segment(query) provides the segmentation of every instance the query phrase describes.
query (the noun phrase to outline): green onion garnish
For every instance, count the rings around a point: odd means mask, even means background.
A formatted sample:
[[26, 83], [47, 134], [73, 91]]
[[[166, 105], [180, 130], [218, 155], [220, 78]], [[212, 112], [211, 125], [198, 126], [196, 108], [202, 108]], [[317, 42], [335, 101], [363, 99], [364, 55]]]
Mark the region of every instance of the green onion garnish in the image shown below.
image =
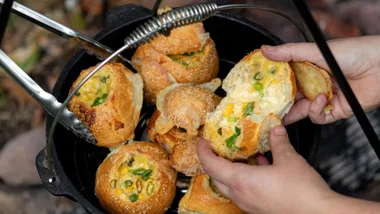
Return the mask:
[[249, 103], [245, 106], [243, 114], [244, 114], [244, 117], [251, 115], [254, 109], [254, 102], [251, 102]]
[[255, 74], [254, 77], [255, 80], [262, 80], [263, 79], [263, 75], [262, 72], [259, 72]]

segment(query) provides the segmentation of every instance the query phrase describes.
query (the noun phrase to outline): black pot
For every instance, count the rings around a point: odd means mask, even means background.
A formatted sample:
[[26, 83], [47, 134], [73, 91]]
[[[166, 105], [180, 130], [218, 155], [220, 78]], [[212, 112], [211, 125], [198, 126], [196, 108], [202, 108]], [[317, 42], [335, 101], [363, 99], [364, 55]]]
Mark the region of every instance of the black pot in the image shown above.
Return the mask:
[[[45, 161], [46, 154], [44, 149], [39, 153], [36, 159], [36, 165], [41, 179], [48, 191], [54, 195], [67, 197], [79, 203], [90, 213], [104, 213], [94, 193], [95, 174], [98, 167], [109, 152], [107, 148], [101, 148], [84, 142], [58, 124], [53, 137], [52, 160], [53, 172], [47, 170]], [[209, 32], [216, 45], [220, 60], [220, 70], [219, 77], [224, 78], [232, 67], [236, 63], [248, 53], [264, 44], [274, 45], [284, 43], [279, 39], [257, 24], [229, 14], [219, 13], [204, 22], [205, 29]], [[126, 5], [115, 9], [109, 13], [106, 27], [94, 38], [115, 50], [123, 45], [123, 41], [134, 29], [152, 16], [152, 12], [140, 6], [132, 5]], [[79, 51], [63, 69], [57, 81], [53, 91], [54, 96], [62, 103], [65, 99], [72, 84], [79, 75], [80, 71], [98, 63], [97, 59], [83, 51]], [[287, 127], [288, 132], [292, 143], [298, 152], [311, 163], [316, 152], [317, 138], [320, 134], [316, 132], [318, 127], [313, 125], [308, 119]], [[139, 124], [136, 130], [136, 140], [140, 139], [146, 127], [146, 123], [153, 111], [152, 107], [144, 106]], [[176, 213], [179, 201], [184, 193], [178, 187], [176, 197], [169, 212]], [[135, 50], [128, 50], [123, 54], [130, 59]], [[48, 117], [47, 124], [47, 132], [49, 131], [53, 118]], [[178, 177], [183, 180], [182, 176]]]

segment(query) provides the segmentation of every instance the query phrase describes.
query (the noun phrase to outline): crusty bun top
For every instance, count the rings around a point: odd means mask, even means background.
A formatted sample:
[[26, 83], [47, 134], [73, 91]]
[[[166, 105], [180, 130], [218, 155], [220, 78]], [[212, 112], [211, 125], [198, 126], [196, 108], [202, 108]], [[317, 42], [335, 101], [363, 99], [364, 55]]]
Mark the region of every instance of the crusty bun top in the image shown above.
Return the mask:
[[216, 106], [222, 99], [213, 93], [220, 86], [220, 79], [215, 79], [212, 81], [201, 85], [187, 84], [173, 84], [160, 92], [156, 104], [157, 108], [161, 113], [155, 124], [156, 131], [160, 134], [164, 134], [166, 133], [175, 126], [185, 129], [189, 135], [197, 135], [199, 127], [205, 122], [206, 113], [214, 110]]
[[113, 151], [108, 156], [99, 167], [96, 174], [96, 181], [95, 192], [103, 208], [112, 213], [164, 213], [171, 204], [175, 194], [175, 189], [176, 173], [174, 169], [170, 167], [168, 160], [168, 154], [160, 147], [156, 144], [147, 142], [135, 142], [121, 147]]
[[209, 81], [217, 76], [219, 68], [219, 60], [215, 44], [203, 27], [203, 23], [197, 23], [180, 27], [171, 30], [169, 35], [160, 35], [151, 41], [138, 47], [132, 58], [131, 63], [143, 78], [144, 84], [144, 99], [151, 104], [156, 102], [157, 94], [172, 83], [204, 83]]
[[207, 114], [206, 122], [203, 128], [203, 134], [206, 139], [210, 141], [213, 149], [220, 155], [230, 159], [246, 159], [250, 156], [258, 152], [264, 152], [269, 150], [268, 142], [270, 129], [276, 125], [281, 124], [281, 118], [287, 113], [294, 102], [296, 91], [296, 86], [293, 71], [287, 62], [274, 62], [267, 59], [263, 56], [260, 50], [255, 50], [237, 63], [224, 80], [222, 87], [227, 93], [227, 95], [221, 102], [213, 112]]
[[192, 178], [189, 188], [185, 195], [181, 200], [179, 204], [179, 214], [240, 214], [245, 213], [240, 209], [230, 200], [223, 196], [213, 183], [209, 176], [205, 174], [201, 174]]

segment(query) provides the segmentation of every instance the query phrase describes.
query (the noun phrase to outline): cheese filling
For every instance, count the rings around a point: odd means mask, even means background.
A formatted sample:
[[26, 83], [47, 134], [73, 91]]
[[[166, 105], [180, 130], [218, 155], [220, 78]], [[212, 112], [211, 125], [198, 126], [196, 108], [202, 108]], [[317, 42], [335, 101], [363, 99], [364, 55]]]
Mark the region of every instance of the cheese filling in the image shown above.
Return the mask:
[[157, 165], [144, 156], [134, 155], [133, 156], [125, 157], [123, 161], [113, 174], [114, 176], [110, 178], [110, 187], [116, 191], [119, 196], [124, 199], [127, 199], [131, 202], [137, 202], [148, 198], [153, 195], [158, 188], [159, 184], [156, 179], [157, 175]]
[[93, 107], [98, 106], [104, 103], [107, 99], [111, 87], [112, 81], [110, 73], [108, 66], [106, 66], [96, 73], [79, 89], [75, 95], [79, 100], [83, 102], [87, 105]]
[[186, 54], [168, 55], [169, 59], [170, 58], [175, 62], [185, 66], [190, 66], [188, 67], [194, 66], [199, 62], [200, 62], [203, 56], [204, 56], [205, 48], [201, 50], [196, 52], [184, 53]]

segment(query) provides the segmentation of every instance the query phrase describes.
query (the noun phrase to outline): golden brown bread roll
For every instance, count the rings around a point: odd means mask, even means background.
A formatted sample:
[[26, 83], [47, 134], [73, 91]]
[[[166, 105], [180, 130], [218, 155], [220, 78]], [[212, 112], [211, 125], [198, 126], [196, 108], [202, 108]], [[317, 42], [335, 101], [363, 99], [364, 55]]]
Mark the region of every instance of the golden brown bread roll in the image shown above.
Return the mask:
[[[197, 137], [187, 136], [186, 130], [176, 127], [174, 127], [166, 133], [161, 135], [156, 131], [155, 127], [155, 123], [160, 114], [160, 113], [157, 109], [153, 114], [149, 121], [148, 126], [148, 136], [153, 142], [157, 143], [167, 151], [171, 154], [170, 157], [170, 163], [177, 171], [182, 173], [187, 176], [194, 176], [203, 173], [197, 154], [197, 146], [199, 138]], [[190, 137], [189, 141], [187, 137]]]
[[176, 171], [169, 165], [168, 154], [161, 147], [156, 144], [147, 142], [135, 142], [120, 147], [111, 152], [99, 167], [96, 174], [95, 192], [101, 205], [107, 212], [115, 214], [130, 213], [165, 213], [171, 204], [175, 196], [176, 180]]
[[[133, 73], [123, 65], [119, 63], [108, 63], [90, 78], [78, 91], [69, 103], [68, 107], [93, 133], [98, 146], [109, 147], [115, 147], [134, 137], [134, 130], [138, 122], [142, 105], [143, 97], [143, 83], [141, 77], [137, 74]], [[70, 93], [86, 75], [93, 70], [94, 66], [82, 71], [70, 90]]]
[[294, 74], [288, 62], [274, 62], [267, 59], [263, 56], [260, 50], [255, 50], [238, 62], [223, 81], [222, 87], [227, 93], [227, 95], [221, 102], [213, 112], [207, 114], [206, 121], [203, 128], [203, 137], [209, 141], [214, 151], [219, 155], [232, 160], [246, 159], [251, 156], [257, 153], [263, 153], [269, 150], [269, 134], [271, 129], [275, 126], [281, 124], [281, 118], [287, 113], [294, 102], [296, 91], [296, 86]]
[[159, 92], [173, 83], [204, 83], [209, 81], [216, 77], [219, 69], [219, 60], [215, 45], [213, 41], [205, 31], [201, 22], [173, 29], [168, 36], [160, 35], [149, 43], [139, 46], [133, 56], [131, 61], [133, 65], [142, 77], [144, 82], [144, 99], [149, 103], [155, 103]]
[[[302, 94], [309, 100], [313, 100], [321, 93], [326, 95], [329, 101], [333, 98], [333, 91], [331, 78], [327, 71], [326, 71], [311, 63], [307, 62], [292, 62], [290, 64], [295, 74], [297, 86]], [[330, 104], [325, 107], [324, 111], [327, 115], [334, 107]]]
[[170, 156], [170, 163], [172, 167], [176, 169], [176, 171], [180, 172], [187, 176], [194, 176], [199, 175], [203, 173], [203, 170], [198, 157], [197, 151], [199, 139], [198, 137], [191, 137], [191, 139], [189, 140], [184, 140], [174, 145], [172, 154]]
[[189, 188], [186, 193], [181, 200], [179, 204], [179, 214], [234, 214], [245, 213], [240, 209], [230, 200], [221, 195], [214, 185], [210, 182], [210, 178], [205, 174], [201, 174], [192, 178]]
[[187, 135], [186, 130], [182, 129], [183, 128], [174, 127], [164, 134], [160, 134], [156, 132], [155, 125], [156, 121], [159, 116], [160, 116], [160, 111], [156, 110], [151, 117], [148, 123], [148, 129], [147, 131], [149, 139], [154, 142], [159, 144], [162, 147], [170, 154], [171, 154], [174, 146], [180, 142], [185, 141], [186, 141], [186, 137]]
[[211, 82], [199, 85], [189, 84], [173, 84], [163, 90], [159, 93], [156, 106], [160, 114], [155, 123], [155, 128], [158, 134], [165, 134], [175, 126], [186, 130], [189, 135], [197, 136], [199, 127], [204, 123], [207, 112], [213, 111], [221, 99], [221, 98], [213, 93], [220, 85], [220, 79], [215, 79]]
[[329, 74], [324, 70], [320, 68], [315, 65], [308, 62], [299, 63], [292, 62], [290, 64], [295, 74], [297, 85], [301, 93], [310, 100], [314, 100], [318, 94], [322, 93], [326, 94], [329, 101], [333, 98], [333, 92], [331, 79]]

